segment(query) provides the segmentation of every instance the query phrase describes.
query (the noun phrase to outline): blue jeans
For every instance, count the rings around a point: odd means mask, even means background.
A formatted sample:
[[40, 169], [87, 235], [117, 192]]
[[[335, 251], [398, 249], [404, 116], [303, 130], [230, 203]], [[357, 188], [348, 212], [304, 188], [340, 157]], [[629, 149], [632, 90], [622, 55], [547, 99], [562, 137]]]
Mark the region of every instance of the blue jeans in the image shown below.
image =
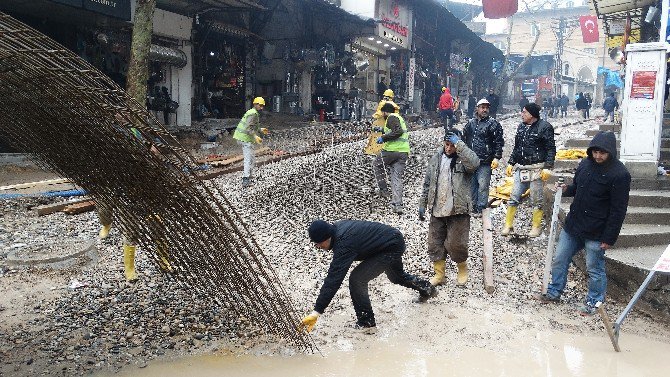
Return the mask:
[[563, 292], [567, 281], [567, 274], [570, 263], [574, 255], [583, 248], [585, 251], [587, 272], [588, 274], [588, 291], [586, 299], [586, 305], [594, 306], [598, 301], [603, 302], [606, 293], [607, 279], [605, 269], [605, 250], [600, 247], [601, 242], [596, 240], [591, 240], [580, 237], [572, 236], [563, 229], [560, 234], [558, 243], [552, 263], [552, 281], [549, 285], [547, 291], [547, 295], [553, 298], [559, 298]]
[[488, 206], [489, 188], [492, 171], [490, 164], [483, 164], [477, 168], [472, 177], [472, 182], [471, 193], [474, 212], [480, 212]]

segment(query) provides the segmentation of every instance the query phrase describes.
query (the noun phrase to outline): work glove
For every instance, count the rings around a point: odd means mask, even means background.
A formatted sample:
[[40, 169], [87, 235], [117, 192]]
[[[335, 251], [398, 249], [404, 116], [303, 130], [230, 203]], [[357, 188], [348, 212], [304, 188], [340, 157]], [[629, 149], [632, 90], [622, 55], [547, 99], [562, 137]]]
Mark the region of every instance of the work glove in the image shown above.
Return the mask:
[[262, 142], [262, 138], [260, 136], [256, 135], [255, 137], [255, 141], [258, 145], [259, 144]]
[[420, 207], [418, 211], [418, 216], [420, 221], [425, 221], [425, 209], [426, 208]]
[[383, 129], [380, 127], [373, 127], [372, 130], [374, 132], [383, 132]]
[[542, 181], [547, 181], [553, 174], [551, 170], [546, 169], [542, 169], [540, 176]]
[[260, 132], [264, 135], [268, 135], [269, 131], [267, 128], [260, 128]]
[[311, 313], [303, 318], [300, 325], [298, 327], [299, 331], [306, 330], [304, 331], [310, 332], [313, 330], [320, 315], [321, 314], [315, 311], [312, 311]]
[[493, 161], [491, 163], [491, 169], [497, 169], [499, 165], [499, 163], [498, 159], [493, 159]]
[[455, 145], [457, 142], [461, 140], [457, 135], [452, 133], [448, 133], [447, 136], [447, 140], [453, 144]]
[[378, 137], [376, 142], [378, 143], [376, 144], [383, 144], [384, 142], [384, 141], [382, 137]]
[[506, 168], [506, 174], [509, 178], [510, 177], [513, 175], [513, 165], [509, 164], [508, 164]]

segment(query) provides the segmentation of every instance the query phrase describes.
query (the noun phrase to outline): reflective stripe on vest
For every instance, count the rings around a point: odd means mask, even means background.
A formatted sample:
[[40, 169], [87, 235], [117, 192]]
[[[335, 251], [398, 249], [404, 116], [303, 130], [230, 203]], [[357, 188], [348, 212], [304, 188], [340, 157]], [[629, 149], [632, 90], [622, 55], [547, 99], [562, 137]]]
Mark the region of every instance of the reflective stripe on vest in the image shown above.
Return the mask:
[[256, 116], [258, 113], [256, 109], [252, 108], [245, 113], [238, 124], [234, 133], [233, 138], [240, 141], [245, 142], [254, 142], [254, 141], [251, 135], [247, 133], [249, 128], [249, 122], [248, 118], [255, 114]]
[[393, 116], [398, 118], [400, 122], [401, 128], [403, 130], [403, 134], [397, 139], [392, 140], [384, 143], [383, 150], [391, 152], [403, 152], [410, 153], [409, 136], [406, 124], [403, 118], [398, 114], [393, 113], [388, 115], [385, 125], [383, 129], [384, 134], [388, 134], [392, 131], [387, 127], [388, 119]]

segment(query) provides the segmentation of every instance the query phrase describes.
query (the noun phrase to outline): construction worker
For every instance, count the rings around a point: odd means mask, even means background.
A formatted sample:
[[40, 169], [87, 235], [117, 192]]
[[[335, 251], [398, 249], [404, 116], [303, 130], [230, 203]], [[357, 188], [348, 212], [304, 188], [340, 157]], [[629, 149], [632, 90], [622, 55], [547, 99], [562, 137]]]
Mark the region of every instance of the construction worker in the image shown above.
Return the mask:
[[440, 96], [437, 108], [444, 128], [446, 133], [450, 129], [453, 122], [455, 106], [453, 97], [450, 92], [450, 89], [446, 87], [442, 87], [442, 95]]
[[251, 183], [251, 175], [254, 168], [255, 161], [254, 150], [254, 144], [259, 144], [263, 141], [259, 134], [268, 135], [268, 128], [260, 128], [259, 117], [259, 112], [263, 110], [266, 101], [261, 97], [256, 97], [253, 101], [253, 107], [245, 113], [238, 124], [234, 133], [233, 138], [242, 146], [244, 159], [244, 168], [242, 180], [242, 187], [248, 187]]
[[508, 205], [504, 226], [501, 235], [508, 236], [514, 232], [513, 225], [514, 218], [523, 193], [530, 187], [531, 204], [533, 209], [532, 218], [532, 227], [528, 237], [538, 237], [541, 232], [543, 193], [543, 182], [552, 174], [548, 169], [553, 168], [556, 152], [553, 126], [540, 118], [541, 107], [533, 102], [525, 105], [521, 113], [522, 120], [517, 129], [514, 148], [508, 162], [506, 174], [514, 177], [514, 185]]
[[[400, 115], [395, 112], [395, 108], [392, 103], [387, 103], [382, 106], [382, 115], [385, 120], [385, 124], [383, 130], [383, 135], [377, 138], [377, 144], [383, 144], [382, 151], [378, 154], [373, 163], [373, 169], [378, 186], [380, 195], [385, 198], [391, 197], [391, 206], [393, 211], [398, 214], [403, 214], [403, 175], [410, 150], [408, 130], [405, 121]], [[391, 192], [389, 192], [387, 181], [386, 182], [387, 169], [390, 170], [390, 180]]]
[[464, 140], [467, 146], [471, 149], [479, 156], [480, 164], [472, 178], [472, 187], [473, 217], [480, 217], [484, 208], [488, 207], [489, 188], [492, 172], [495, 169], [499, 166], [499, 161], [502, 157], [504, 142], [502, 125], [494, 118], [489, 116], [490, 103], [485, 98], [480, 100], [477, 104], [475, 117], [469, 120], [463, 130]]
[[383, 146], [376, 143], [377, 139], [382, 135], [383, 128], [385, 124], [385, 119], [383, 116], [381, 109], [387, 102], [393, 105], [395, 109], [395, 113], [399, 113], [399, 106], [393, 102], [394, 93], [390, 88], [383, 91], [383, 96], [378, 105], [377, 109], [373, 115], [373, 121], [371, 130], [366, 147], [364, 149], [365, 154], [377, 157]]
[[617, 159], [616, 138], [612, 132], [599, 132], [592, 140], [587, 151], [588, 157], [582, 160], [576, 170], [573, 184], [556, 187], [563, 190], [563, 196], [574, 198], [561, 233], [553, 260], [551, 274], [552, 280], [547, 289], [547, 294], [537, 296], [544, 303], [559, 302], [566, 285], [568, 269], [574, 255], [584, 248], [588, 279], [588, 291], [584, 304], [578, 308], [580, 314], [587, 316], [595, 313], [595, 303], [604, 301], [606, 292], [607, 278], [605, 268], [605, 252], [616, 242], [626, 215], [631, 181], [631, 177], [624, 164]]
[[468, 277], [467, 263], [470, 222], [470, 213], [472, 206], [471, 191], [472, 177], [480, 163], [480, 158], [460, 139], [461, 133], [457, 129], [453, 129], [444, 136], [444, 145], [433, 155], [428, 164], [423, 187], [422, 195], [419, 201], [419, 219], [424, 222], [427, 209], [430, 216], [428, 235], [428, 251], [429, 257], [433, 264], [435, 275], [430, 279], [430, 283], [435, 286], [443, 284], [445, 277], [446, 259], [448, 255], [452, 261], [457, 264], [457, 285], [462, 286], [466, 284]]
[[300, 326], [309, 332], [313, 330], [319, 316], [323, 314], [341, 285], [353, 261], [361, 261], [351, 272], [349, 279], [349, 289], [357, 319], [356, 328], [367, 334], [376, 333], [376, 324], [368, 293], [368, 283], [384, 272], [391, 282], [420, 292], [418, 301], [422, 302], [436, 295], [437, 291], [429, 282], [404, 271], [402, 260], [406, 247], [403, 235], [399, 230], [381, 223], [368, 221], [344, 220], [332, 224], [322, 220], [315, 220], [308, 228], [309, 237], [318, 249], [332, 251], [333, 257], [312, 312], [303, 319]]

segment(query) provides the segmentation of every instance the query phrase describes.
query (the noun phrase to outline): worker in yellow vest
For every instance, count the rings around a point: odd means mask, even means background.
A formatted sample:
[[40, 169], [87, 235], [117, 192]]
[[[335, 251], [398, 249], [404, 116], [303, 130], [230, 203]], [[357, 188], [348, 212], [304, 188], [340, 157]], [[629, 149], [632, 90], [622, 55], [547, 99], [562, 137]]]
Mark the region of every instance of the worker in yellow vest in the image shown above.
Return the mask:
[[254, 144], [259, 144], [263, 141], [258, 134], [262, 132], [263, 136], [268, 134], [268, 128], [260, 128], [259, 117], [259, 112], [263, 110], [266, 101], [261, 97], [256, 97], [253, 101], [253, 107], [245, 113], [238, 124], [233, 137], [242, 146], [244, 159], [244, 168], [242, 180], [242, 187], [248, 187], [251, 183], [251, 175], [255, 163], [254, 148]]
[[376, 141], [382, 134], [382, 130], [385, 124], [385, 118], [383, 117], [381, 109], [384, 104], [389, 103], [393, 105], [395, 109], [395, 113], [399, 113], [399, 106], [393, 101], [394, 97], [394, 93], [390, 88], [384, 91], [382, 100], [380, 100], [376, 111], [373, 115], [372, 129], [368, 139], [368, 143], [364, 149], [365, 154], [376, 156], [381, 150], [382, 146], [376, 143]]
[[[391, 197], [391, 206], [393, 211], [398, 214], [402, 214], [404, 209], [402, 200], [403, 192], [403, 175], [410, 150], [408, 129], [404, 119], [400, 115], [395, 112], [397, 108], [391, 103], [385, 103], [381, 109], [382, 115], [385, 120], [382, 136], [378, 137], [377, 144], [383, 144], [382, 150], [375, 159], [373, 165], [374, 174], [377, 181], [380, 196], [387, 198]], [[386, 181], [387, 171], [391, 172], [389, 179], [391, 188], [390, 192]]]

